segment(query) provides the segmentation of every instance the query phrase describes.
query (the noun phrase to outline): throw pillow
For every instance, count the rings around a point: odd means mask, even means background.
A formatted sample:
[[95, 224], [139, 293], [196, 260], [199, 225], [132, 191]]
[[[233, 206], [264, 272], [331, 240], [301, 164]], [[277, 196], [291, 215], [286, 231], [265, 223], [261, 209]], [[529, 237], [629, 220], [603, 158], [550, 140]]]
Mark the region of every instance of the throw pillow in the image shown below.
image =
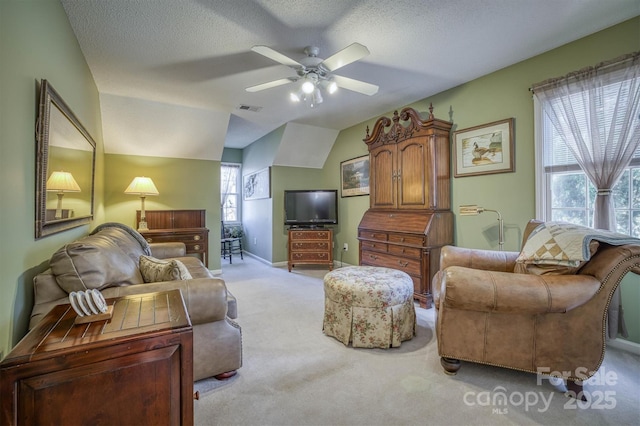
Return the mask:
[[180, 261], [175, 259], [167, 260], [162, 260], [150, 256], [142, 255], [140, 256], [139, 265], [141, 274], [145, 283], [192, 279], [191, 275], [184, 264]]

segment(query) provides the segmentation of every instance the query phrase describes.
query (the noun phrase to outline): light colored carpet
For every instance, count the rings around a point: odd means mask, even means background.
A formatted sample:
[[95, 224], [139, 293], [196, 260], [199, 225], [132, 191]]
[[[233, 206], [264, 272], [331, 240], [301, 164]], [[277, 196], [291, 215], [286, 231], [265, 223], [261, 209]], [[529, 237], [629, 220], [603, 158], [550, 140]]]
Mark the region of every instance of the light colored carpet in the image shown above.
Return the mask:
[[[244, 261], [239, 259], [231, 265], [223, 261], [223, 278], [238, 301], [239, 322], [243, 333], [243, 366], [234, 378], [222, 382], [212, 379], [197, 382], [202, 399], [194, 401], [196, 425], [362, 425], [563, 424], [640, 424], [640, 357], [612, 348], [608, 349], [601, 371], [607, 372], [609, 383], [586, 384], [585, 389], [593, 394], [592, 400], [581, 408], [577, 402], [564, 396], [562, 384], [557, 386], [544, 379], [538, 384], [536, 375], [464, 362], [457, 376], [445, 376], [439, 362], [433, 324], [433, 310], [417, 309], [417, 335], [397, 349], [353, 349], [322, 333], [324, 269], [300, 266], [290, 273], [285, 268], [274, 268], [245, 255]], [[505, 403], [497, 398], [501, 394], [507, 398]]]

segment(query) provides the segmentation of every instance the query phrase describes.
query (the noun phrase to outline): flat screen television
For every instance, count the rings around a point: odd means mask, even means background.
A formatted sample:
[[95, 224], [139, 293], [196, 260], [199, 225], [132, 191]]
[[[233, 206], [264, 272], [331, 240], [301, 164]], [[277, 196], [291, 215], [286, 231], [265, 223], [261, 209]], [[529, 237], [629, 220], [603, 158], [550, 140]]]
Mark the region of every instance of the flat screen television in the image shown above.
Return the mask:
[[337, 190], [284, 190], [285, 225], [296, 227], [318, 227], [326, 225], [334, 225], [338, 223], [338, 201]]

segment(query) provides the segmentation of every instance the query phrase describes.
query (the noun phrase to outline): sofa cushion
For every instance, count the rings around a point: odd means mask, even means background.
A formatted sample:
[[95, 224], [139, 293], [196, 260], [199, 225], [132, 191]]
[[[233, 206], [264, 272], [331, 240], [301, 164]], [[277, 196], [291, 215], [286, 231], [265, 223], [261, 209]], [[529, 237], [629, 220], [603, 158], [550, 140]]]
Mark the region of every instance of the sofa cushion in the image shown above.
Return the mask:
[[67, 244], [54, 253], [50, 261], [50, 266], [59, 286], [68, 293], [90, 289], [102, 289], [114, 286], [137, 284], [144, 283], [138, 267], [139, 257], [145, 253], [139, 242], [123, 229], [115, 227], [109, 227], [97, 233]]
[[163, 260], [151, 256], [141, 255], [139, 261], [139, 266], [141, 274], [145, 283], [192, 279], [191, 275], [184, 264], [180, 261], [175, 259]]

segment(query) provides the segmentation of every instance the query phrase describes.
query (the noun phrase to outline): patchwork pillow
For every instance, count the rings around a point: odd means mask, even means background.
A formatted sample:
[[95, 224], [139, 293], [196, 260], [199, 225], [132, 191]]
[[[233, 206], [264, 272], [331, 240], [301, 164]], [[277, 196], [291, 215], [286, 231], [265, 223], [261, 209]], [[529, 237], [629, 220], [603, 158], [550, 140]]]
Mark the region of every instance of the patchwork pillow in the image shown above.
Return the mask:
[[140, 255], [139, 268], [145, 283], [192, 279], [191, 275], [184, 264], [180, 261], [175, 259], [169, 260], [162, 260], [150, 256]]

